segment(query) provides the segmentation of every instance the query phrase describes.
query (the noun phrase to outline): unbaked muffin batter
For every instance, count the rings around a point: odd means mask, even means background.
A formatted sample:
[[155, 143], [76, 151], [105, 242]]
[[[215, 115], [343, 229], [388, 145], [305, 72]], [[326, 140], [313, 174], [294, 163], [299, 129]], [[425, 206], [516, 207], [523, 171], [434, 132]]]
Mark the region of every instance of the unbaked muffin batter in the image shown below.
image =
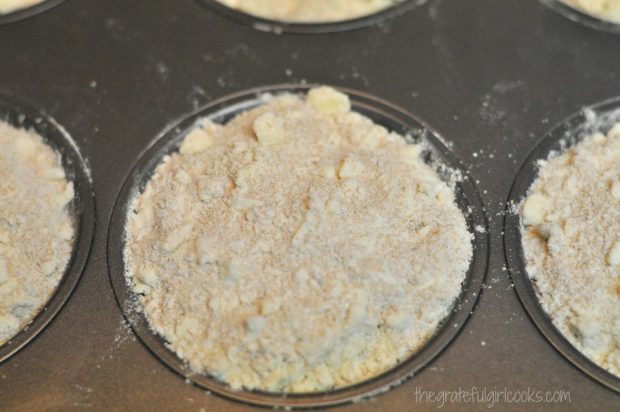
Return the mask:
[[620, 376], [620, 123], [606, 135], [596, 134], [541, 163], [538, 177], [521, 206], [523, 245], [529, 274], [541, 303], [555, 325], [574, 346], [594, 362], [614, 374]]
[[0, 121], [0, 206], [0, 345], [5, 343], [25, 327], [48, 301], [63, 275], [71, 254], [74, 235], [74, 227], [67, 205], [74, 197], [73, 184], [67, 181], [59, 156], [36, 133], [17, 128]]
[[291, 22], [326, 22], [347, 20], [357, 18], [376, 13], [396, 4], [401, 0], [285, 0], [217, 0], [227, 6], [252, 15], [272, 20]]
[[620, 0], [561, 0], [565, 3], [579, 10], [599, 18], [605, 20], [620, 24]]
[[21, 9], [29, 7], [42, 2], [44, 0], [0, 0], [0, 14], [4, 14], [12, 12]]
[[209, 373], [236, 388], [256, 388], [270, 391], [303, 392], [324, 390], [360, 382], [406, 359], [433, 335], [459, 295], [472, 255], [472, 237], [450, 187], [420, 157], [421, 148], [350, 110], [349, 97], [324, 86], [310, 91], [306, 98], [285, 94], [236, 117], [224, 126], [207, 121], [186, 136], [178, 153], [166, 156], [141, 194], [137, 195], [128, 218], [125, 256], [129, 279], [150, 324], [197, 373]]

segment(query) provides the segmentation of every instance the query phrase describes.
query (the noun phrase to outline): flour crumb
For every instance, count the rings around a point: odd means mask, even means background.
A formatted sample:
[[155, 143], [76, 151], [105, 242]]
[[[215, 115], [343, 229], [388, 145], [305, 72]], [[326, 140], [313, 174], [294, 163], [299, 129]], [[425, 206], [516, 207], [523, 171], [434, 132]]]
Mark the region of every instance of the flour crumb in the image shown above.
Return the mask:
[[125, 257], [128, 279], [152, 328], [167, 340], [170, 347], [197, 373], [208, 373], [238, 389], [244, 388], [283, 392], [308, 392], [330, 389], [356, 383], [385, 371], [410, 356], [433, 335], [460, 293], [472, 256], [472, 237], [450, 187], [422, 158], [423, 147], [411, 143], [351, 109], [349, 97], [329, 87], [312, 89], [305, 98], [287, 94], [265, 100], [261, 106], [237, 116], [224, 126], [202, 121], [198, 135], [207, 127], [211, 143], [203, 150], [183, 150], [202, 138], [190, 131], [179, 151], [163, 159], [142, 193], [137, 195], [128, 218]]
[[15, 128], [7, 123], [0, 122], [0, 218], [0, 345], [5, 343], [28, 325], [50, 298], [61, 279], [70, 258], [74, 235], [74, 226], [67, 206], [74, 197], [73, 182], [68, 182], [58, 154], [43, 142], [42, 138], [33, 132]]
[[620, 201], [614, 194], [615, 183], [620, 177], [620, 133], [614, 133], [620, 128], [618, 124], [607, 136], [597, 133], [540, 163], [539, 173], [526, 198], [520, 205], [523, 244], [528, 272], [541, 303], [555, 325], [574, 346], [594, 362], [615, 375], [620, 376], [620, 266]]

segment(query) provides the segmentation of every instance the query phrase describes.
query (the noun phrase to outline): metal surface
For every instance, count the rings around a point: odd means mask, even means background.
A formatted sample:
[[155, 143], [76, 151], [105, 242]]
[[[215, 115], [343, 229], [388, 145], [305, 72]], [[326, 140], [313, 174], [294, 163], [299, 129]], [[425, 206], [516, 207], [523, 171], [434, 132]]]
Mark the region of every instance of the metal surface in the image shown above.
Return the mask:
[[[469, 321], [456, 339], [434, 361], [406, 383], [370, 400], [336, 409], [370, 411], [437, 410], [438, 404], [425, 401], [420, 391], [456, 391], [460, 389], [569, 390], [572, 402], [558, 405], [540, 403], [496, 404], [494, 410], [616, 410], [620, 405], [620, 396], [571, 365], [537, 330], [520, 303], [507, 275], [502, 244], [504, 202], [520, 165], [550, 127], [582, 107], [620, 95], [620, 36], [573, 23], [534, 0], [435, 0], [378, 25], [344, 33], [313, 35], [274, 34], [257, 31], [214, 13], [195, 0], [98, 0], [89, 1], [69, 0], [43, 13], [0, 28], [0, 89], [9, 94], [25, 98], [52, 115], [74, 137], [92, 168], [99, 224], [89, 262], [75, 292], [53, 322], [19, 353], [0, 365], [0, 410], [136, 410], [243, 411], [251, 407], [213, 395], [181, 379], [148, 351], [124, 323], [109, 283], [106, 253], [108, 222], [115, 200], [128, 173], [159, 131], [201, 106], [220, 97], [258, 86], [305, 80], [363, 90], [413, 112], [454, 145], [450, 149], [463, 162], [478, 185], [490, 221], [491, 253], [487, 283]], [[469, 411], [486, 405], [449, 401], [443, 409]]]
[[364, 382], [332, 391], [290, 395], [260, 391], [234, 391], [212, 377], [193, 373], [166, 345], [165, 339], [152, 332], [145, 317], [136, 307], [137, 297], [128, 285], [125, 275], [126, 269], [123, 254], [125, 239], [125, 223], [135, 194], [142, 191], [164, 156], [176, 151], [181, 140], [205, 117], [222, 125], [236, 115], [259, 105], [265, 101], [264, 94], [276, 95], [282, 93], [304, 94], [313, 86], [280, 85], [255, 89], [226, 97], [197, 110], [179, 122], [160, 133], [160, 137], [140, 159], [125, 182], [115, 205], [110, 225], [107, 256], [112, 285], [118, 302], [126, 318], [139, 338], [155, 356], [179, 374], [199, 386], [230, 399], [254, 405], [278, 407], [309, 407], [328, 406], [357, 401], [381, 393], [401, 384], [429, 363], [452, 341], [465, 324], [477, 300], [486, 272], [488, 257], [488, 227], [477, 189], [467, 172], [435, 133], [414, 117], [401, 109], [367, 94], [347, 89], [341, 90], [350, 96], [352, 109], [367, 116], [377, 123], [404, 136], [410, 136], [426, 148], [425, 159], [441, 173], [447, 169], [459, 172], [464, 178], [455, 185], [455, 197], [462, 212], [466, 215], [469, 229], [474, 235], [473, 245], [474, 255], [460, 294], [450, 314], [443, 321], [437, 333], [416, 353], [393, 368]]

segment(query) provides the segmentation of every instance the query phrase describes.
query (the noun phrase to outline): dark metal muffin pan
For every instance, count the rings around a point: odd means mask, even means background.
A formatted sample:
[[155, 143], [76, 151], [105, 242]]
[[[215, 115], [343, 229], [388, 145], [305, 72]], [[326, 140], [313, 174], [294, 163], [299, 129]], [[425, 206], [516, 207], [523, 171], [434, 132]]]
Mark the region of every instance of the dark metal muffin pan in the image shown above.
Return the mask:
[[20, 332], [7, 342], [0, 346], [0, 364], [21, 349], [38, 335], [53, 319], [68, 299], [78, 282], [89, 255], [93, 237], [95, 218], [94, 201], [92, 188], [88, 168], [78, 149], [72, 139], [67, 133], [54, 119], [25, 102], [17, 98], [0, 94], [0, 120], [20, 129], [33, 130], [42, 137], [44, 142], [60, 154], [67, 178], [74, 183], [75, 196], [69, 207], [75, 228], [74, 243], [71, 256], [64, 274], [57, 287], [50, 299], [28, 325]]
[[426, 147], [425, 158], [448, 180], [450, 172], [458, 171], [464, 178], [455, 185], [455, 197], [460, 208], [467, 219], [469, 229], [473, 236], [474, 256], [460, 294], [451, 312], [432, 339], [416, 353], [392, 369], [361, 383], [336, 390], [300, 395], [290, 395], [257, 391], [235, 391], [211, 377], [192, 373], [176, 355], [167, 348], [165, 340], [150, 329], [147, 320], [137, 307], [137, 298], [128, 285], [123, 255], [125, 240], [125, 223], [135, 194], [142, 191], [164, 156], [176, 151], [180, 142], [202, 118], [208, 118], [217, 123], [224, 124], [236, 115], [262, 104], [266, 93], [277, 95], [282, 93], [305, 94], [311, 86], [280, 85], [259, 88], [220, 99], [197, 110], [160, 134], [158, 139], [140, 159], [127, 179], [117, 200], [109, 227], [108, 250], [108, 261], [112, 285], [119, 304], [126, 318], [142, 342], [161, 360], [172, 369], [197, 385], [231, 399], [250, 404], [277, 407], [312, 407], [333, 405], [356, 401], [384, 392], [394, 386], [399, 385], [426, 365], [444, 349], [463, 327], [477, 301], [484, 278], [488, 259], [488, 228], [480, 199], [474, 183], [460, 163], [452, 155], [439, 136], [423, 123], [403, 110], [368, 94], [346, 89], [341, 90], [350, 96], [353, 110], [363, 114], [379, 124], [404, 136], [409, 136]]
[[521, 236], [521, 225], [520, 216], [511, 209], [521, 203], [538, 174], [538, 161], [548, 159], [552, 153], [560, 153], [569, 147], [598, 132], [606, 134], [612, 126], [620, 121], [620, 98], [615, 98], [588, 108], [569, 118], [552, 129], [530, 154], [521, 168], [512, 187], [507, 204], [504, 232], [504, 240], [508, 269], [520, 299], [531, 318], [541, 332], [555, 348], [580, 369], [592, 377], [620, 394], [620, 377], [614, 375], [596, 365], [576, 349], [571, 344], [555, 326], [540, 304], [526, 268]]
[[[341, 406], [337, 410], [385, 411], [437, 410], [438, 404], [420, 399], [420, 391], [454, 391], [473, 388], [492, 390], [562, 390], [571, 392], [571, 403], [496, 404], [494, 410], [618, 410], [620, 396], [578, 369], [550, 344], [527, 315], [507, 274], [502, 235], [505, 203], [520, 166], [553, 124], [594, 103], [620, 96], [620, 36], [572, 22], [535, 0], [434, 0], [374, 25], [341, 33], [296, 35], [265, 33], [212, 11], [196, 0], [100, 0], [86, 1], [69, 0], [39, 15], [0, 27], [0, 57], [0, 87], [7, 95], [22, 96], [50, 114], [71, 133], [92, 170], [99, 222], [89, 260], [77, 288], [53, 322], [19, 353], [0, 364], [0, 410], [118, 410], [243, 411], [253, 407], [216, 395], [180, 378], [141, 344], [123, 319], [110, 284], [106, 252], [109, 217], [124, 181], [158, 132], [197, 109], [224, 96], [263, 85], [308, 81], [365, 91], [416, 114], [446, 138], [450, 151], [463, 163], [479, 189], [489, 223], [490, 253], [487, 277], [473, 314], [456, 338], [433, 361], [405, 383], [373, 399]], [[486, 404], [447, 402], [443, 410], [471, 411], [486, 408]]]

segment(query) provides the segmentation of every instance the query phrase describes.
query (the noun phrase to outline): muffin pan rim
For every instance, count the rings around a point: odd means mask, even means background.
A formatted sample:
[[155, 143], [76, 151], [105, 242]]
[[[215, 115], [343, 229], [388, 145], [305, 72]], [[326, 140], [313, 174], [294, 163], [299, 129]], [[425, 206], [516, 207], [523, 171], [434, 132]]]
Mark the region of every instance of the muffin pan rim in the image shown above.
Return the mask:
[[[251, 405], [300, 408], [331, 406], [353, 402], [380, 394], [402, 383], [418, 372], [434, 359], [455, 339], [472, 313], [482, 289], [488, 268], [490, 244], [487, 216], [476, 186], [466, 169], [445, 144], [439, 134], [415, 116], [392, 104], [369, 94], [345, 88], [335, 87], [351, 97], [353, 109], [369, 109], [387, 118], [396, 114], [407, 120], [395, 119], [408, 130], [422, 130], [431, 134], [432, 153], [442, 158], [442, 163], [463, 172], [463, 182], [458, 184], [457, 197], [463, 194], [466, 205], [460, 205], [462, 210], [468, 206], [472, 210], [467, 218], [469, 228], [475, 238], [473, 242], [474, 252], [471, 265], [455, 306], [439, 327], [435, 335], [411, 357], [378, 376], [357, 384], [329, 391], [306, 394], [277, 394], [258, 391], [233, 391], [225, 384], [208, 376], [192, 373], [174, 352], [167, 348], [164, 340], [151, 329], [141, 310], [136, 310], [135, 296], [126, 281], [123, 251], [126, 216], [136, 190], [147, 182], [164, 155], [174, 152], [185, 135], [197, 122], [206, 117], [229, 117], [263, 102], [265, 93], [277, 94], [282, 92], [303, 93], [318, 85], [281, 84], [254, 88], [217, 99], [183, 117], [172, 125], [167, 126], [140, 155], [127, 176], [119, 193], [109, 220], [107, 246], [108, 272], [116, 300], [124, 316], [140, 340], [152, 354], [168, 367], [197, 386], [229, 399]], [[386, 110], [394, 113], [385, 114]]]
[[310, 22], [306, 23], [282, 21], [255, 16], [250, 14], [227, 6], [215, 0], [196, 0], [207, 9], [213, 11], [222, 17], [234, 22], [248, 26], [256, 30], [277, 33], [302, 34], [328, 34], [356, 30], [375, 25], [396, 17], [414, 9], [425, 5], [430, 0], [406, 0], [375, 13], [351, 19], [327, 22]]
[[44, 12], [64, 2], [66, 0], [44, 0], [44, 1], [22, 9], [18, 9], [14, 11], [4, 14], [0, 14], [0, 26], [6, 24], [16, 22], [30, 17]]
[[559, 0], [538, 0], [550, 9], [570, 20], [574, 22], [590, 28], [601, 31], [620, 34], [620, 23], [617, 23], [600, 18], [566, 4]]
[[75, 236], [70, 259], [63, 275], [52, 295], [27, 326], [0, 347], [0, 365], [25, 347], [39, 335], [44, 329], [48, 327], [70, 298], [80, 280], [91, 253], [96, 223], [95, 199], [90, 172], [85, 160], [76, 143], [66, 130], [50, 115], [23, 99], [0, 91], [0, 120], [5, 121], [14, 126], [30, 129], [38, 133], [46, 144], [61, 156], [62, 165], [74, 186], [75, 194], [73, 202], [74, 214]]
[[[520, 168], [511, 186], [505, 209], [503, 237], [504, 252], [509, 276], [514, 286], [515, 291], [523, 307], [538, 330], [553, 347], [558, 352], [575, 367], [602, 385], [620, 394], [620, 376], [616, 376], [597, 365], [575, 348], [555, 326], [539, 301], [526, 268], [521, 236], [521, 225], [519, 213], [515, 213], [513, 207], [521, 202], [538, 175], [537, 161], [545, 159], [554, 151], [562, 151], [600, 130], [602, 123], [606, 128], [616, 122], [620, 122], [620, 95], [586, 107], [561, 121], [548, 131], [527, 156]], [[589, 122], [589, 112], [604, 117], [598, 122]]]

